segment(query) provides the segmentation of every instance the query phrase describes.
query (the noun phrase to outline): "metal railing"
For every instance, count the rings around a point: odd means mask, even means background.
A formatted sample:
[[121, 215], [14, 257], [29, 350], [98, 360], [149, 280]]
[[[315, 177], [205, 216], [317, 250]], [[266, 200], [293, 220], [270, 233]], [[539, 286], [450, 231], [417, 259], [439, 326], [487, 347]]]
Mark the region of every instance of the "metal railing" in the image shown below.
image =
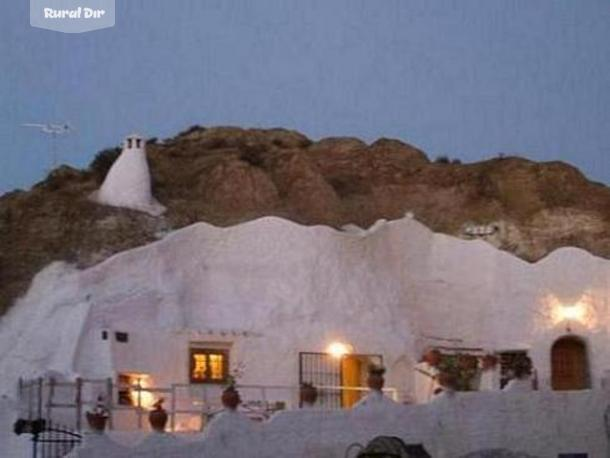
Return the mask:
[[[169, 417], [169, 430], [174, 431], [191, 431], [202, 430], [213, 415], [222, 410], [221, 397], [225, 385], [175, 383], [167, 387], [144, 386], [140, 384], [117, 384], [111, 379], [89, 379], [79, 378], [74, 381], [58, 381], [53, 378], [18, 381], [21, 404], [21, 416], [29, 420], [40, 418], [55, 419], [65, 424], [72, 424], [75, 430], [82, 431], [85, 412], [95, 406], [100, 398], [109, 413], [108, 429], [149, 429], [147, 415], [154, 401], [164, 397], [164, 405]], [[237, 385], [242, 401], [239, 409], [254, 420], [266, 420], [276, 411], [299, 408], [299, 387], [284, 385], [264, 385], [245, 384]], [[351, 401], [356, 400], [368, 392], [368, 387], [318, 386], [318, 401], [314, 407], [333, 411], [345, 407], [341, 397], [352, 392]], [[393, 388], [384, 389], [385, 394], [392, 399], [399, 401], [399, 392]], [[126, 403], [126, 392], [130, 399]]]

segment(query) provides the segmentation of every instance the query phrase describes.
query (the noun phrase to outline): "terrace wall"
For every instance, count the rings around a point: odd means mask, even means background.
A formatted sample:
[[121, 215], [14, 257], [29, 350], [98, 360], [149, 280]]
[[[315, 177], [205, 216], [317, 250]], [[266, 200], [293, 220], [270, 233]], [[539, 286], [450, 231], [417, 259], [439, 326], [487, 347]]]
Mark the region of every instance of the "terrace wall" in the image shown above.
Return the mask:
[[280, 412], [266, 422], [254, 422], [237, 413], [226, 412], [217, 416], [204, 433], [195, 435], [151, 434], [136, 444], [124, 445], [136, 439], [124, 433], [118, 435], [88, 435], [83, 446], [71, 456], [92, 458], [101, 457], [212, 457], [216, 458], [263, 457], [344, 457], [347, 449], [353, 443], [365, 444], [378, 435], [398, 436], [408, 443], [422, 443], [434, 458], [458, 457], [478, 450], [500, 448], [523, 452], [542, 458], [554, 458], [563, 453], [584, 453], [593, 458], [608, 457], [607, 421], [606, 416], [610, 394], [601, 390], [589, 390], [579, 392], [557, 392], [507, 393], [503, 392], [463, 393], [441, 398], [427, 405], [403, 405], [391, 403], [377, 403], [346, 411], [297, 410]]

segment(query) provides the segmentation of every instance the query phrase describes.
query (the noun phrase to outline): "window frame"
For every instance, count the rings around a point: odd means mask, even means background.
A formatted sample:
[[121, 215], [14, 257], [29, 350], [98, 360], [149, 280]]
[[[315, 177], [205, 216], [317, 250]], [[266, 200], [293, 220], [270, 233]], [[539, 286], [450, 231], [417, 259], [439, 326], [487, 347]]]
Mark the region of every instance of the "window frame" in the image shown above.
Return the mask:
[[[189, 384], [225, 384], [228, 382], [230, 362], [229, 357], [229, 350], [225, 349], [209, 347], [189, 347], [189, 362], [188, 366], [189, 376]], [[209, 374], [209, 369], [207, 371], [206, 377], [202, 379], [193, 378], [193, 372], [195, 365], [195, 361], [194, 354], [200, 355], [201, 354], [206, 354], [206, 366], [209, 368], [209, 355], [217, 355], [219, 354], [223, 356], [222, 379], [213, 379]]]

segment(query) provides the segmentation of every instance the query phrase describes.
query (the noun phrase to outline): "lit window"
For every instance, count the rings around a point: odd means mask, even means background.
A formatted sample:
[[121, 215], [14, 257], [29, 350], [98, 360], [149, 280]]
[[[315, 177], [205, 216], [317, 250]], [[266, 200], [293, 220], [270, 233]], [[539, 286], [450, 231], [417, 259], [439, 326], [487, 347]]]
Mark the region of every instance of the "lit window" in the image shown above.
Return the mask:
[[118, 393], [118, 405], [133, 405], [132, 392], [131, 386], [137, 382], [131, 378], [133, 377], [128, 374], [118, 374], [118, 382], [119, 386]]
[[207, 356], [209, 356], [210, 374], [210, 378], [214, 380], [220, 380], [224, 378], [224, 355], [220, 354], [214, 354], [212, 353]]
[[216, 349], [207, 349], [191, 348], [190, 353], [190, 379], [191, 383], [225, 383], [228, 375], [228, 351]]
[[152, 384], [149, 374], [129, 373], [118, 373], [118, 405], [134, 406], [138, 406], [146, 408], [151, 408], [155, 402], [155, 397], [151, 391], [147, 390]]
[[207, 361], [208, 361], [208, 354], [198, 354], [196, 353], [192, 355], [194, 361], [193, 362], [194, 365], [192, 373], [192, 378], [199, 380], [203, 380], [207, 377], [208, 367]]

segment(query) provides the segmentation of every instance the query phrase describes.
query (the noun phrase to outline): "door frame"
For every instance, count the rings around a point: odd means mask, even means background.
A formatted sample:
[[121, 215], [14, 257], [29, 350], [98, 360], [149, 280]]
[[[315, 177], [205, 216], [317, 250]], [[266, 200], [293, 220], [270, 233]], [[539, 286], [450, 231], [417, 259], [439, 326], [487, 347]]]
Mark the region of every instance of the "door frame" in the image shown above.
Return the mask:
[[551, 389], [554, 391], [571, 391], [569, 390], [555, 388], [555, 378], [553, 360], [554, 351], [557, 344], [563, 341], [569, 341], [577, 343], [582, 347], [584, 360], [584, 379], [584, 388], [574, 388], [573, 391], [591, 389], [592, 385], [590, 354], [589, 343], [586, 338], [575, 334], [567, 334], [557, 337], [550, 346], [549, 356], [550, 370], [550, 379]]

